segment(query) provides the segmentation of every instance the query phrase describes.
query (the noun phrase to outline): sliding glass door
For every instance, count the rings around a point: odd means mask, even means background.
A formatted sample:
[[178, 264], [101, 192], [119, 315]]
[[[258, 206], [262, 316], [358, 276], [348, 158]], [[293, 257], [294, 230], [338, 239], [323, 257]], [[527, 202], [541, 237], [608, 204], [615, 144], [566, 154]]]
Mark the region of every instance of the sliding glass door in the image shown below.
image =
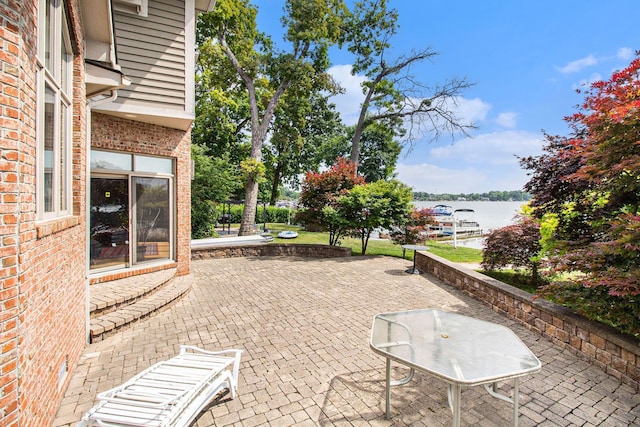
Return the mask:
[[134, 177], [135, 187], [135, 263], [159, 259], [170, 259], [170, 208], [170, 184], [169, 179], [161, 178], [152, 178]]
[[130, 228], [129, 213], [129, 186], [127, 177], [91, 177], [90, 235], [90, 268], [93, 269], [110, 267], [114, 268], [126, 266], [129, 262], [129, 244], [130, 240], [129, 233]]
[[115, 152], [92, 150], [91, 159], [91, 167], [92, 171], [89, 215], [90, 229], [90, 252], [89, 263], [91, 272], [100, 272], [104, 270], [127, 268], [141, 264], [174, 259], [173, 243], [174, 217], [173, 163], [171, 159]]

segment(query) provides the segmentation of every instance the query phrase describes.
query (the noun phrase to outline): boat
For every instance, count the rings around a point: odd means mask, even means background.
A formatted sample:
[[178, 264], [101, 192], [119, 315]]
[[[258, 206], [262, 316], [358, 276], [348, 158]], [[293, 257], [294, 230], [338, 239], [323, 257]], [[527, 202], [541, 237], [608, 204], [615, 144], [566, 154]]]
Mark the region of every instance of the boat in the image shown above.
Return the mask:
[[453, 217], [453, 209], [451, 206], [439, 204], [434, 206], [430, 208], [431, 214], [433, 218], [433, 223], [429, 225], [430, 233], [436, 236], [443, 235], [444, 224], [448, 224], [452, 225]]
[[298, 233], [296, 231], [286, 230], [278, 233], [277, 237], [284, 239], [292, 239], [297, 237], [298, 235]]
[[454, 236], [477, 236], [482, 234], [482, 229], [477, 221], [473, 218], [475, 211], [472, 209], [459, 209], [453, 210], [451, 206], [443, 205], [437, 205], [430, 209], [433, 211], [434, 222], [430, 227], [431, 231], [437, 235], [442, 236]]
[[450, 229], [445, 229], [445, 234], [451, 235], [455, 232], [457, 236], [476, 236], [482, 234], [482, 229], [479, 224], [474, 218], [475, 211], [472, 209], [457, 209], [453, 212], [454, 224]]

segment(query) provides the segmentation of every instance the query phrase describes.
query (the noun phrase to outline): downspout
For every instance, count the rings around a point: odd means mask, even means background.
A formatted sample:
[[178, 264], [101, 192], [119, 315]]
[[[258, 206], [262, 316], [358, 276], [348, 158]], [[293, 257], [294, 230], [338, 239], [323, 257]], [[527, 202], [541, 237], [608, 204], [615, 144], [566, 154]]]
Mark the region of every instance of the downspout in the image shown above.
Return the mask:
[[90, 212], [91, 166], [90, 156], [91, 154], [91, 130], [92, 126], [91, 111], [94, 107], [115, 101], [117, 97], [117, 90], [111, 90], [109, 96], [97, 99], [93, 98], [87, 100], [86, 109], [86, 169], [85, 174], [86, 178], [86, 182], [85, 186], [86, 190], [85, 194], [86, 218], [86, 245], [85, 252], [87, 256], [85, 263], [85, 303], [86, 313], [85, 317], [86, 325], [85, 331], [87, 344], [90, 343], [90, 285], [89, 277], [90, 273], [90, 237], [91, 233], [90, 226]]

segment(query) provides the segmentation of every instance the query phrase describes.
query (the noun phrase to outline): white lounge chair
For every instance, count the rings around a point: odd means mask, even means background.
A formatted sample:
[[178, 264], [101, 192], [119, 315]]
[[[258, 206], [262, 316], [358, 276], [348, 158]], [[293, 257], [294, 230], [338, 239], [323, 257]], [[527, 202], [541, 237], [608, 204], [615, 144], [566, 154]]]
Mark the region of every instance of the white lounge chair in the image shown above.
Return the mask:
[[238, 378], [241, 350], [232, 349], [221, 351], [207, 351], [193, 346], [181, 346], [179, 355], [168, 360], [160, 362], [141, 372], [120, 386], [97, 395], [99, 402], [85, 414], [77, 427], [100, 426], [109, 426], [182, 427], [190, 425], [201, 411], [206, 407], [218, 393], [225, 389], [229, 390], [232, 399], [235, 398]]

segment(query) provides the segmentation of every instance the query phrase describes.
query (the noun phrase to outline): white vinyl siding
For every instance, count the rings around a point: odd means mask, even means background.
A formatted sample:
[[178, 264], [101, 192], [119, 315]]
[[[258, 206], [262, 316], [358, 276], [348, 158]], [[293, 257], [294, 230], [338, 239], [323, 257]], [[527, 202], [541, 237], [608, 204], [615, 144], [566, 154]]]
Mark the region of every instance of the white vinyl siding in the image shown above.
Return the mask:
[[166, 109], [185, 111], [187, 105], [186, 96], [186, 76], [185, 57], [186, 53], [185, 22], [185, 0], [149, 0], [147, 18], [119, 12], [114, 13], [114, 19], [118, 60], [124, 73], [132, 82], [131, 86], [119, 90], [117, 102]]

